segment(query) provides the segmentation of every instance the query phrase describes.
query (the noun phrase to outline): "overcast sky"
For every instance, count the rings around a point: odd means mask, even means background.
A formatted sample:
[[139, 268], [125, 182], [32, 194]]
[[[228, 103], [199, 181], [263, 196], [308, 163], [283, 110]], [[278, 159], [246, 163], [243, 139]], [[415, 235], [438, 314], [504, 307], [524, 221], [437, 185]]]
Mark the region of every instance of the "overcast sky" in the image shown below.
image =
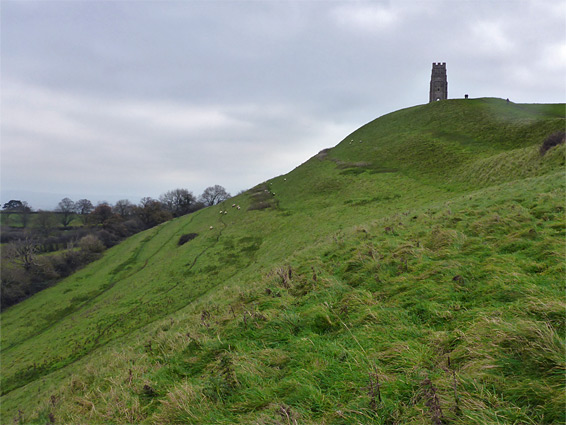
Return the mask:
[[499, 97], [527, 103], [564, 103], [566, 96], [566, 4], [563, 0], [463, 1], [448, 0], [396, 1], [101, 1], [1, 1], [1, 203], [13, 199], [27, 200], [34, 208], [53, 209], [62, 197], [112, 202], [125, 198], [137, 203], [142, 196], [155, 197], [174, 188], [187, 188], [197, 196], [208, 186], [220, 184], [233, 194], [291, 170], [324, 148], [334, 146], [358, 127], [383, 114], [427, 102], [432, 62], [447, 62], [449, 97]]

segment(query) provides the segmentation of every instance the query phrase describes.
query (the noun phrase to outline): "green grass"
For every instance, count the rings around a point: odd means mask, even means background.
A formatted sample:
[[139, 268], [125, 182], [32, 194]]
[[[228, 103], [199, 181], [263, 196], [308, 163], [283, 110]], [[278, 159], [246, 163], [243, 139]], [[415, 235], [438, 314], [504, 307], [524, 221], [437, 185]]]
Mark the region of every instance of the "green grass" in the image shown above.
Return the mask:
[[[169, 222], [132, 237], [106, 252], [103, 258], [56, 285], [2, 313], [2, 423], [104, 423], [180, 423], [428, 424], [437, 419], [449, 424], [550, 424], [564, 422], [564, 199], [565, 195], [564, 146], [555, 147], [541, 158], [537, 149], [547, 135], [564, 127], [564, 105], [515, 105], [498, 99], [452, 100], [406, 109], [381, 117], [349, 135], [339, 145], [313, 158], [285, 176], [276, 177], [223, 204]], [[197, 237], [179, 247], [180, 236], [197, 232]]]

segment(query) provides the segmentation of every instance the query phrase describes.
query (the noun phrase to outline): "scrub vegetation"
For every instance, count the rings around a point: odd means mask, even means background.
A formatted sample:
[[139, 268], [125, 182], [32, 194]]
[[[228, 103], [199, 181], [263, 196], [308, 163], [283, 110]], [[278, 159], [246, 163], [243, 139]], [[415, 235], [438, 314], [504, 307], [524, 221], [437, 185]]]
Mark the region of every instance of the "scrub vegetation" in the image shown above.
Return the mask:
[[444, 101], [400, 110], [371, 122], [286, 175], [274, 178], [229, 200], [141, 232], [104, 252], [102, 257], [66, 279], [2, 313], [2, 423], [269, 424], [564, 424], [565, 320], [564, 284], [565, 252], [565, 144], [557, 143], [541, 154], [541, 146], [549, 136], [564, 129], [565, 105], [520, 105], [494, 99]]
[[67, 197], [62, 200], [55, 211], [41, 211], [34, 212], [26, 201], [12, 200], [4, 204], [3, 209], [0, 213], [0, 242], [2, 246], [0, 257], [2, 264], [0, 271], [0, 311], [18, 303], [38, 292], [57, 283], [61, 279], [68, 276], [89, 263], [100, 257], [100, 253], [132, 235], [155, 226], [173, 218], [189, 214], [207, 206], [212, 206], [231, 197], [222, 186], [216, 185], [206, 188], [198, 200], [188, 189], [175, 189], [162, 194], [158, 200], [147, 197], [142, 198], [137, 206], [126, 199], [118, 200], [114, 206], [102, 201], [95, 208], [89, 199], [82, 199], [76, 202]]

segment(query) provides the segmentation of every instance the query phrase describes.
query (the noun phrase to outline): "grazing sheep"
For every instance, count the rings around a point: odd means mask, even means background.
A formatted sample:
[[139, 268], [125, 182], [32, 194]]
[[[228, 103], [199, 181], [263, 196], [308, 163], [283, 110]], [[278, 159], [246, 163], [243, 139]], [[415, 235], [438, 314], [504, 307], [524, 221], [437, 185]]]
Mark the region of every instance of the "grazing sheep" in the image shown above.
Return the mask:
[[237, 204], [232, 204], [232, 207], [235, 207], [236, 205]]
[[213, 226], [210, 226], [209, 229], [212, 230], [213, 228]]
[[240, 206], [239, 205], [236, 207], [239, 211], [240, 210]]

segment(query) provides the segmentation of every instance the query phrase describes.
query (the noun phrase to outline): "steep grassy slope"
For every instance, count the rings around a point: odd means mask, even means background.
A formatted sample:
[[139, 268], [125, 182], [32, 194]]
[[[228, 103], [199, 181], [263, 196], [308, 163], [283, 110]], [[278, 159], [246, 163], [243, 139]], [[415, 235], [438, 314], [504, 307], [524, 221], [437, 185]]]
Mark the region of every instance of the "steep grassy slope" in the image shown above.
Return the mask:
[[[564, 146], [557, 146], [541, 157], [537, 149], [547, 135], [564, 127], [564, 105], [515, 105], [496, 99], [450, 100], [406, 109], [380, 118], [354, 132], [334, 148], [321, 153], [287, 175], [274, 178], [225, 203], [173, 221], [130, 238], [75, 275], [2, 314], [2, 423], [203, 423], [478, 423], [559, 423], [564, 420]], [[181, 235], [193, 232], [199, 236], [179, 247]]]

